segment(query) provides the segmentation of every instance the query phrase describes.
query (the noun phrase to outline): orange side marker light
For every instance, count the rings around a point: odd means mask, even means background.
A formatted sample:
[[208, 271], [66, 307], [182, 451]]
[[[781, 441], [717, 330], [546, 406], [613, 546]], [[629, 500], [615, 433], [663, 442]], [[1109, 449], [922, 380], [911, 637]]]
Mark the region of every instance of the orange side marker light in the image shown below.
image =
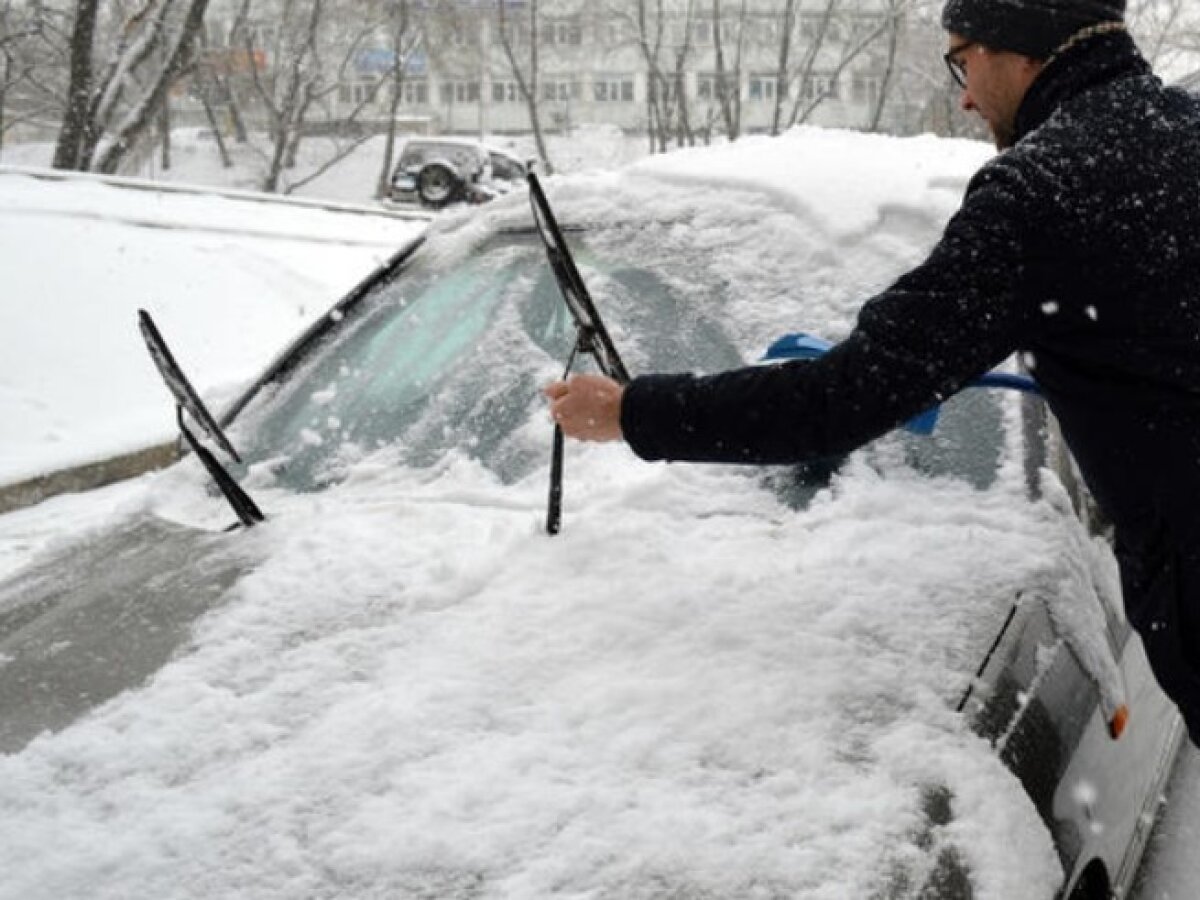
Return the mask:
[[1127, 705], [1121, 704], [1114, 713], [1109, 723], [1110, 736], [1115, 740], [1119, 739], [1125, 731], [1130, 714]]

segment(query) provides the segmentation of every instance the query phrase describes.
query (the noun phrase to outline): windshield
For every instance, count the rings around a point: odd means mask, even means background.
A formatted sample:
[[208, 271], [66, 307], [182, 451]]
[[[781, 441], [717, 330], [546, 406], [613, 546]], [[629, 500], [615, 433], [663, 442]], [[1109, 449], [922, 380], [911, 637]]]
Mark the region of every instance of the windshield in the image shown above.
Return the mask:
[[[574, 341], [574, 329], [536, 236], [531, 232], [495, 235], [469, 252], [446, 257], [432, 248], [394, 279], [380, 286], [283, 384], [240, 416], [236, 432], [250, 466], [265, 463], [283, 485], [300, 490], [317, 489], [339, 479], [349, 463], [374, 450], [391, 447], [406, 465], [429, 465], [453, 447], [481, 461], [507, 482], [520, 477], [545, 460], [548, 433], [524, 428], [545, 416], [538, 387], [560, 373]], [[710, 311], [716, 308], [721, 289], [664, 251], [640, 254], [637, 264], [627, 261], [632, 233], [615, 230], [572, 234], [568, 237], [599, 304], [611, 310], [623, 326], [613, 338], [628, 343], [637, 367], [721, 369], [740, 364], [740, 355]]]
[[[576, 334], [539, 241], [531, 231], [496, 233], [476, 243], [433, 239], [406, 268], [374, 290], [277, 385], [263, 392], [236, 421], [233, 433], [256, 477], [292, 490], [311, 491], [336, 483], [363, 456], [386, 448], [400, 465], [431, 466], [451, 450], [476, 459], [507, 483], [547, 464], [550, 430], [539, 388], [561, 374]], [[657, 223], [568, 231], [565, 237], [616, 346], [632, 372], [673, 371], [713, 372], [753, 362], [764, 347], [746, 340], [746, 325], [728, 314], [736, 288], [721, 274], [720, 259], [739, 250], [732, 237], [728, 247], [696, 247], [685, 229]], [[1001, 407], [994, 392], [969, 391], [943, 408], [940, 425], [932, 438], [896, 435], [880, 463], [961, 477], [980, 487], [993, 479], [1004, 445]], [[766, 480], [788, 501], [800, 505], [829, 478], [839, 459], [772, 474]]]

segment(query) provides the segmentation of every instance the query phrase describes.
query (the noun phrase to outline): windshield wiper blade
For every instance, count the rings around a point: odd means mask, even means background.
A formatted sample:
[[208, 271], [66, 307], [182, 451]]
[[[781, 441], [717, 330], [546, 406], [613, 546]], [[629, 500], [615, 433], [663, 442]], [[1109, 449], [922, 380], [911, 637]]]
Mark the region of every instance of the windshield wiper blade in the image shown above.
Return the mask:
[[207, 449], [185, 425], [183, 415], [185, 410], [203, 431], [239, 464], [241, 459], [182, 371], [148, 312], [139, 309], [139, 326], [150, 354], [168, 389], [176, 401], [177, 422], [184, 440], [213, 479], [243, 526], [250, 527], [266, 518], [252, 499], [220, 463], [212, 452]]
[[560, 292], [575, 324], [577, 333], [576, 351], [591, 355], [602, 373], [623, 385], [631, 380], [627, 370], [616, 349], [574, 261], [573, 257], [536, 175], [530, 172], [527, 177], [534, 220], [543, 243]]
[[[527, 175], [534, 221], [543, 244], [560, 292], [575, 324], [576, 338], [565, 367], [563, 379], [569, 375], [577, 356], [581, 353], [591, 356], [602, 373], [623, 385], [628, 384], [631, 378], [615, 347], [584, 282], [536, 175], [531, 172]], [[562, 482], [564, 439], [561, 427], [556, 424], [553, 438], [546, 531], [552, 535], [557, 534], [561, 527]]]

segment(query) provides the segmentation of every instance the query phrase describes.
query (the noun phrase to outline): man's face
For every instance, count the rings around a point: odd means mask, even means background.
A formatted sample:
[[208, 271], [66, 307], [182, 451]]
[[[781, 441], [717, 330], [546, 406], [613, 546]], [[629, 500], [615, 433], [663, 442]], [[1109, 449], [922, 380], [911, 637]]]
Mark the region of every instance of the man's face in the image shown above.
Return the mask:
[[960, 104], [964, 110], [977, 112], [986, 123], [998, 149], [1006, 149], [1014, 143], [1016, 114], [1026, 91], [1042, 67], [1042, 62], [1011, 52], [994, 50], [953, 33], [949, 37], [947, 58], [962, 76], [964, 83]]

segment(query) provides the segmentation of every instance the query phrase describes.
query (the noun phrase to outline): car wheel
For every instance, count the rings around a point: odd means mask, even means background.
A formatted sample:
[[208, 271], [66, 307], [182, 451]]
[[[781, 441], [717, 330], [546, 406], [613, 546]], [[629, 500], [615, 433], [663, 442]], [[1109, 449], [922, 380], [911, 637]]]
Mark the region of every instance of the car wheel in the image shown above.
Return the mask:
[[434, 208], [441, 208], [456, 199], [462, 190], [462, 182], [449, 166], [439, 163], [433, 163], [423, 168], [417, 176], [417, 191], [422, 203]]

